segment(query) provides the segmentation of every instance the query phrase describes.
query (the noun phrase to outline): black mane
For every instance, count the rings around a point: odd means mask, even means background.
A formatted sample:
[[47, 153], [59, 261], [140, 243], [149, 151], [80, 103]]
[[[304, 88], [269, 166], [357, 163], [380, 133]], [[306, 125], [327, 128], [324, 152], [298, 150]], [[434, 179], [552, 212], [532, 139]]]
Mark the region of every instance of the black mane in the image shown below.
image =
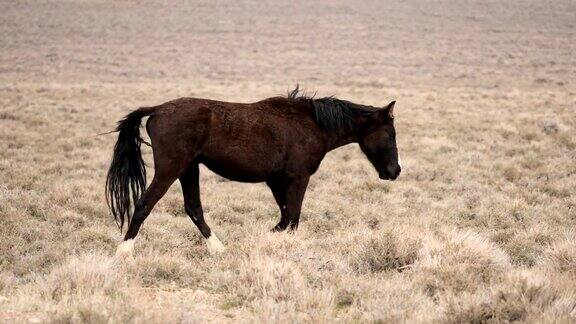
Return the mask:
[[360, 105], [344, 100], [336, 99], [338, 98], [332, 96], [314, 99], [314, 96], [308, 96], [300, 91], [298, 84], [295, 89], [288, 92], [287, 97], [288, 101], [301, 103], [302, 102], [309, 104], [313, 109], [315, 118], [319, 125], [327, 130], [332, 131], [343, 128], [353, 129], [355, 126], [355, 117], [369, 115], [380, 109], [372, 106]]

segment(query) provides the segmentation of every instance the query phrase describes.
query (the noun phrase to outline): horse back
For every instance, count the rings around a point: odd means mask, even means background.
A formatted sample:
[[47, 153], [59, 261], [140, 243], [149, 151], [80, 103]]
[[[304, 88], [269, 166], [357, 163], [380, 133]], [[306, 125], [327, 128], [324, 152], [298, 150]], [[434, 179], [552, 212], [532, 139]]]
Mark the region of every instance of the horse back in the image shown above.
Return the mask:
[[170, 146], [172, 151], [180, 151], [182, 155], [191, 156], [214, 171], [232, 180], [252, 182], [265, 181], [274, 174], [306, 172], [317, 167], [324, 155], [326, 150], [321, 131], [306, 107], [292, 104], [284, 98], [272, 98], [253, 103], [235, 103], [193, 98], [182, 98], [163, 104], [149, 121], [148, 129], [155, 152], [157, 146]]

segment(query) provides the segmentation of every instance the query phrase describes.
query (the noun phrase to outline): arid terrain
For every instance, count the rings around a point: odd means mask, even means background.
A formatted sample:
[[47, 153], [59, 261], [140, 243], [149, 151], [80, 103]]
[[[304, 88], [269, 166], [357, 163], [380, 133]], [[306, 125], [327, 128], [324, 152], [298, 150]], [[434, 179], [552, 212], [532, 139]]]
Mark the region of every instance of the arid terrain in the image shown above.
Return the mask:
[[[133, 1], [0, 1], [0, 322], [137, 322], [397, 322], [576, 322], [576, 1], [477, 1], [419, 0], [397, 1]], [[200, 233], [185, 214], [179, 183], [174, 184], [149, 217], [135, 243], [135, 263], [113, 257], [122, 236], [105, 204], [104, 183], [116, 135], [96, 135], [114, 129], [117, 120], [133, 109], [187, 96], [249, 103], [285, 92], [297, 84], [311, 92], [380, 107], [396, 99], [396, 130], [404, 171], [396, 182], [381, 181], [356, 144], [330, 152], [312, 179], [306, 196], [299, 230], [294, 234], [270, 232], [280, 213], [266, 185], [235, 183], [201, 169], [201, 191], [207, 221], [228, 248], [222, 255], [210, 256]], [[144, 155], [152, 175], [151, 148], [145, 147]]]

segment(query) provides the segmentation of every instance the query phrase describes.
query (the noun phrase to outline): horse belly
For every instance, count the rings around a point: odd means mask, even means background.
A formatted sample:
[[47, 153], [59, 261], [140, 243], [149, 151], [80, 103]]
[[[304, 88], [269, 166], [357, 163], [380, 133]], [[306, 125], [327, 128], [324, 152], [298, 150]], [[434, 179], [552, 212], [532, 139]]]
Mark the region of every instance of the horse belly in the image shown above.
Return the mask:
[[230, 180], [244, 182], [263, 182], [267, 180], [275, 173], [284, 168], [286, 149], [286, 142], [283, 131], [278, 129], [278, 125], [282, 125], [282, 121], [278, 120], [272, 115], [261, 114], [259, 110], [236, 110], [226, 111], [215, 115], [209, 137], [201, 149], [201, 162], [214, 172]]
[[215, 158], [203, 158], [199, 161], [212, 171], [229, 180], [243, 182], [263, 182], [269, 179], [280, 167], [276, 157], [268, 155], [252, 156], [245, 154], [238, 154], [230, 153], [228, 156]]

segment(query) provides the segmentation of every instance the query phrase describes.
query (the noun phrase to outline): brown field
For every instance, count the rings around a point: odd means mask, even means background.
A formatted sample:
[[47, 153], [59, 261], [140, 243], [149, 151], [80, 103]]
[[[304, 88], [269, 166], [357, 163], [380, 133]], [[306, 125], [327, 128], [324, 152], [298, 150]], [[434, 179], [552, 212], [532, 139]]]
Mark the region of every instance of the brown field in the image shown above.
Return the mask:
[[[75, 1], [1, 1], [0, 12], [0, 322], [333, 322], [413, 321], [420, 322], [576, 322], [576, 1], [470, 1], [224, 1], [172, 2], [79, 0]], [[179, 184], [174, 185], [148, 218], [136, 242], [134, 264], [113, 258], [121, 235], [105, 205], [104, 182], [116, 135], [95, 135], [112, 129], [122, 116], [136, 107], [158, 104], [182, 96], [249, 102], [284, 93], [298, 82], [309, 91], [371, 105], [383, 105], [396, 98], [398, 145], [403, 159], [403, 173], [396, 182], [382, 182], [355, 144], [330, 153], [311, 182], [304, 204], [300, 229], [294, 234], [268, 232], [280, 215], [266, 185], [233, 183], [202, 168], [201, 190], [207, 220], [228, 248], [225, 253], [211, 257], [199, 233], [184, 212]], [[150, 148], [144, 150], [152, 174]]]

